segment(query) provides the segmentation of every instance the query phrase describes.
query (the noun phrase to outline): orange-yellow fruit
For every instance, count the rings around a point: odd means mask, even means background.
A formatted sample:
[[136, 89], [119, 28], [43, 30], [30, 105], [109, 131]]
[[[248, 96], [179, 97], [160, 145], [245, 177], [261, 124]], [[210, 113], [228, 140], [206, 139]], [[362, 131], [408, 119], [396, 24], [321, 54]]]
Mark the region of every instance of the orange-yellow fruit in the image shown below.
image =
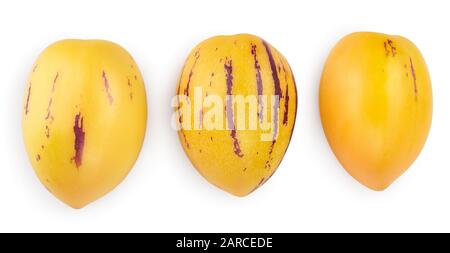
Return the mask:
[[337, 158], [350, 175], [369, 188], [376, 190], [384, 190], [410, 166], [419, 154], [426, 140], [430, 128], [432, 116], [432, 91], [430, 78], [425, 61], [416, 46], [410, 41], [402, 37], [376, 33], [364, 32], [350, 34], [340, 40], [331, 52], [324, 66], [320, 88], [320, 110], [323, 127], [329, 143]]
[[[192, 50], [185, 63], [177, 88], [179, 99], [178, 112], [182, 111], [177, 119], [183, 128], [179, 130], [179, 136], [184, 150], [195, 167], [209, 182], [230, 193], [239, 196], [245, 196], [266, 182], [278, 167], [288, 147], [295, 122], [297, 98], [295, 81], [290, 67], [285, 58], [270, 44], [258, 37], [246, 33], [232, 36], [216, 36], [203, 41]], [[250, 102], [247, 107], [239, 107], [240, 98], [248, 98]], [[200, 119], [200, 128], [192, 119]], [[200, 101], [205, 101], [198, 108], [195, 104]], [[243, 122], [246, 127], [240, 127]]]
[[29, 77], [25, 96], [22, 125], [26, 149], [32, 165], [37, 175], [46, 188], [58, 198], [74, 208], [80, 208], [109, 192], [124, 179], [137, 159], [145, 134], [147, 114], [145, 86], [138, 67], [126, 50], [112, 42], [97, 40], [63, 40], [53, 44], [43, 51], [37, 60]]

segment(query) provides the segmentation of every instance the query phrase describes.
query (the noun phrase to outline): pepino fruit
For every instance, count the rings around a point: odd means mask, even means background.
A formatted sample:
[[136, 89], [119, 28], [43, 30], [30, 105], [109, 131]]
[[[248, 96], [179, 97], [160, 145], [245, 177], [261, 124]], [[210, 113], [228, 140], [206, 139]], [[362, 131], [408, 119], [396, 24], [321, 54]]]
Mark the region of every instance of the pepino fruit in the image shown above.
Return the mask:
[[278, 167], [286, 151], [291, 138], [296, 117], [297, 98], [296, 87], [292, 71], [286, 59], [273, 47], [267, 42], [255, 36], [247, 34], [241, 34], [230, 36], [218, 36], [207, 39], [195, 47], [187, 58], [178, 83], [175, 102], [176, 112], [175, 122], [178, 123], [180, 140], [184, 150], [194, 166], [209, 182], [236, 196], [244, 196], [252, 192], [268, 180]]
[[80, 208], [108, 193], [124, 179], [136, 161], [142, 145], [146, 128], [147, 107], [144, 83], [137, 65], [127, 51], [112, 42], [97, 40], [63, 40], [53, 44], [43, 51], [37, 60], [29, 76], [23, 111], [23, 134], [28, 155], [37, 176], [47, 189], [62, 201], [74, 208]]
[[392, 36], [378, 33], [360, 32], [351, 34], [340, 40], [331, 52], [324, 66], [320, 88], [320, 113], [325, 134], [332, 149], [337, 158], [350, 175], [364, 185], [374, 190], [384, 190], [410, 166], [419, 154], [426, 140], [430, 128], [432, 116], [432, 95], [431, 82], [425, 61], [417, 48], [411, 41], [399, 36]]

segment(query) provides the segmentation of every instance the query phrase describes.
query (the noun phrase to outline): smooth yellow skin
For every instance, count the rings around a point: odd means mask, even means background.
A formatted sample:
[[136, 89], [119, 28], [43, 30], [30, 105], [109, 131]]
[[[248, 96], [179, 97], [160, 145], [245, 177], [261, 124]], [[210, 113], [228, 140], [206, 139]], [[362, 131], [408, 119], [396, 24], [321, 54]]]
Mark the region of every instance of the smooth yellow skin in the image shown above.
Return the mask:
[[[239, 157], [234, 150], [234, 141], [231, 135], [231, 130], [179, 130], [179, 136], [184, 150], [195, 167], [209, 182], [230, 193], [237, 196], [244, 196], [250, 193], [267, 181], [279, 165], [287, 149], [292, 133], [296, 116], [297, 94], [293, 74], [286, 59], [273, 47], [266, 43], [267, 47], [271, 52], [282, 95], [278, 111], [279, 117], [276, 123], [273, 117], [269, 123], [273, 125], [278, 124], [279, 134], [271, 152], [272, 141], [261, 141], [260, 135], [265, 132], [259, 128], [255, 130], [236, 130], [236, 136], [243, 156]], [[202, 42], [194, 48], [186, 60], [177, 88], [177, 95], [184, 94], [189, 82], [189, 99], [194, 97], [194, 87], [202, 87], [204, 100], [206, 93], [222, 97], [223, 105], [223, 111], [225, 111], [227, 88], [227, 72], [224, 65], [231, 62], [232, 68], [232, 95], [258, 95], [255, 62], [252, 52], [252, 45], [256, 46], [256, 57], [260, 67], [260, 72], [263, 90], [262, 95], [273, 95], [275, 86], [268, 54], [261, 38], [247, 34], [228, 36], [218, 36], [210, 38]], [[286, 102], [288, 107], [287, 122], [283, 125], [283, 118]], [[236, 109], [233, 104], [234, 111], [233, 119], [236, 123]], [[289, 100], [286, 101], [286, 89], [288, 89]], [[191, 117], [195, 117], [193, 109]]]
[[432, 91], [430, 79], [426, 64], [421, 54], [414, 44], [403, 37], [367, 32], [361, 32], [348, 35], [338, 42], [330, 54], [324, 67], [320, 87], [320, 110], [323, 127], [329, 143], [337, 158], [350, 175], [364, 185], [374, 190], [384, 190], [410, 166], [419, 154], [426, 140], [430, 128], [432, 117]]
[[[63, 40], [53, 44], [43, 51], [37, 60], [29, 77], [27, 90], [25, 96], [22, 125], [25, 143], [28, 156], [37, 175], [46, 188], [58, 198], [73, 208], [80, 208], [108, 193], [124, 179], [136, 161], [142, 145], [146, 128], [147, 107], [144, 83], [137, 65], [127, 51], [112, 42], [97, 40]], [[77, 156], [76, 131], [78, 131], [78, 143], [82, 138], [80, 133], [84, 131], [84, 144], [82, 148], [78, 145], [78, 159]]]

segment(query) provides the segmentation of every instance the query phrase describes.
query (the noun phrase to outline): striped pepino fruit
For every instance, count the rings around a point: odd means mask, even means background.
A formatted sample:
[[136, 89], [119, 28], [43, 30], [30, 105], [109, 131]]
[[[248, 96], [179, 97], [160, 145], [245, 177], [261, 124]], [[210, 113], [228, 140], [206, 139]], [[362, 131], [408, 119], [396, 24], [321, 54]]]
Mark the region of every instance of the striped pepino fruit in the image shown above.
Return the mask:
[[126, 50], [114, 43], [98, 40], [63, 40], [53, 44], [43, 51], [37, 60], [29, 77], [24, 104], [22, 125], [26, 149], [32, 165], [38, 177], [48, 190], [61, 200], [74, 208], [80, 208], [109, 192], [123, 180], [130, 170], [138, 157], [143, 141], [146, 128], [147, 112], [145, 86], [138, 67]]
[[341, 39], [331, 51], [324, 66], [321, 80], [319, 97], [321, 118], [325, 134], [332, 150], [339, 161], [349, 174], [362, 184], [373, 190], [380, 191], [385, 189], [407, 170], [419, 155], [426, 141], [430, 129], [432, 118], [432, 87], [430, 77], [425, 60], [417, 47], [409, 40], [400, 36], [369, 32], [357, 32], [348, 35]]
[[194, 166], [210, 183], [236, 196], [244, 196], [250, 193], [266, 182], [274, 173], [282, 160], [291, 139], [297, 111], [297, 93], [293, 73], [286, 59], [270, 44], [257, 36], [246, 34], [228, 36], [216, 36], [203, 41], [192, 50], [184, 65], [177, 88], [177, 97], [174, 104], [176, 112], [174, 121], [178, 124], [180, 140], [184, 150]]

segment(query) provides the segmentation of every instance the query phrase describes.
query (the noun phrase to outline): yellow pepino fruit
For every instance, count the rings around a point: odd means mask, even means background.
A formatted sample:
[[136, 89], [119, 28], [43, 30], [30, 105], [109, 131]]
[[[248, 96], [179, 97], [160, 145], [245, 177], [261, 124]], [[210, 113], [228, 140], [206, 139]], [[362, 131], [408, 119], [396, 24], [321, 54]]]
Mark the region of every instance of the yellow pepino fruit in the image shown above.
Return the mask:
[[425, 61], [416, 46], [410, 41], [402, 37], [376, 33], [364, 32], [350, 34], [340, 40], [331, 52], [324, 67], [320, 87], [320, 110], [323, 127], [329, 143], [337, 158], [350, 175], [366, 186], [374, 190], [384, 190], [410, 166], [419, 154], [426, 140], [430, 128], [432, 117], [432, 91], [430, 78]]
[[177, 87], [176, 115], [175, 120], [180, 128], [178, 132], [184, 150], [195, 167], [210, 183], [236, 196], [244, 196], [252, 192], [268, 180], [278, 167], [286, 151], [291, 138], [296, 117], [297, 105], [297, 94], [293, 73], [286, 59], [271, 45], [257, 36], [246, 34], [228, 36], [216, 36], [203, 41], [192, 50], [185, 63]]
[[111, 42], [99, 40], [63, 40], [53, 44], [43, 51], [37, 60], [30, 74], [24, 102], [22, 125], [26, 149], [30, 160], [37, 175], [46, 188], [58, 198], [73, 208], [80, 208], [108, 193], [124, 179], [137, 159], [145, 135], [147, 115], [146, 94], [143, 80], [137, 65], [127, 51], [118, 45]]

